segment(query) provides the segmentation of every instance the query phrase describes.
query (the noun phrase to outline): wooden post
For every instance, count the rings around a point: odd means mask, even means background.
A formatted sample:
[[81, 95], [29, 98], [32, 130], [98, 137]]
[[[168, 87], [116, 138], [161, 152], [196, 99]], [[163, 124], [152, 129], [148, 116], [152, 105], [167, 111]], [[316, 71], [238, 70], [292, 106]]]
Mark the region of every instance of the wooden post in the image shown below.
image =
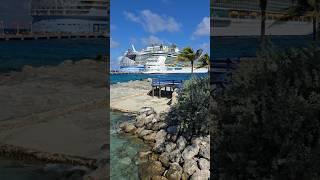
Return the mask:
[[161, 98], [161, 87], [159, 85], [159, 98]]
[[154, 97], [154, 87], [152, 85], [152, 97]]

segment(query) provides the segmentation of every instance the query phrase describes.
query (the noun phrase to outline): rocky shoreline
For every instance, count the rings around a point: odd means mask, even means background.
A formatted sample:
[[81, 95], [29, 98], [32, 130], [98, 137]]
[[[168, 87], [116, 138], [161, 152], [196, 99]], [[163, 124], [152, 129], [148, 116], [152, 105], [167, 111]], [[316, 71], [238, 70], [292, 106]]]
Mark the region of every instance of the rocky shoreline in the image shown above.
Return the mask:
[[[128, 133], [136, 136], [142, 139], [152, 147], [152, 151], [142, 152], [138, 153], [139, 178], [143, 180], [151, 179], [154, 180], [188, 180], [186, 179], [195, 180], [206, 180], [210, 178], [210, 136], [200, 137], [185, 137], [179, 134], [179, 126], [169, 126], [166, 120], [166, 118], [171, 109], [170, 107], [166, 112], [158, 113], [151, 107], [143, 107], [138, 113], [138, 114], [134, 120], [122, 123], [119, 126], [119, 133]], [[177, 101], [177, 91], [174, 91], [172, 99], [172, 107]]]
[[45, 167], [42, 170], [46, 172], [46, 165], [52, 171], [66, 172], [66, 176], [61, 176], [65, 179], [70, 179], [103, 180], [109, 177], [108, 169], [109, 163], [108, 159], [109, 149], [109, 142], [108, 117], [109, 95], [109, 89], [107, 88], [106, 73], [106, 62], [84, 59], [85, 60], [75, 61], [67, 60], [60, 64], [55, 66], [48, 66], [34, 67], [26, 65], [21, 71], [0, 74], [0, 103], [2, 108], [0, 118], [0, 156], [14, 160], [31, 162], [35, 161], [43, 163]]

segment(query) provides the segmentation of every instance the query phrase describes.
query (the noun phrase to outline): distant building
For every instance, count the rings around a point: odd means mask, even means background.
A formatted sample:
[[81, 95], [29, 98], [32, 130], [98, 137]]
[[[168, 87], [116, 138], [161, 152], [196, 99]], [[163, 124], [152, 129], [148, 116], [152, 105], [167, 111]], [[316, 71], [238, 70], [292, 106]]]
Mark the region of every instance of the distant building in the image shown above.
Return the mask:
[[109, 26], [108, 18], [109, 12], [109, 1], [105, 0], [32, 0], [31, 5], [31, 14], [33, 18], [32, 27], [32, 32], [52, 32], [75, 33], [83, 33], [87, 32], [92, 33], [104, 33], [108, 32]]

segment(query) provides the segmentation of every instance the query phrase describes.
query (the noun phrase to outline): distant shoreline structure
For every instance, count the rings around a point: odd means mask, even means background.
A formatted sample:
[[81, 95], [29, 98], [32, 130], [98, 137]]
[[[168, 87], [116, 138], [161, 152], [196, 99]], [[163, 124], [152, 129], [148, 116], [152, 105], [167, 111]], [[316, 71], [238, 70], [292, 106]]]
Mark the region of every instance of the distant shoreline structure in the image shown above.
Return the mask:
[[[168, 74], [191, 73], [191, 67], [187, 67], [181, 64], [175, 62], [178, 55], [180, 51], [178, 47], [174, 44], [170, 45], [160, 44], [153, 44], [140, 50], [138, 52], [132, 44], [131, 50], [130, 48], [124, 54], [121, 59], [119, 72], [130, 73], [155, 74]], [[204, 73], [208, 72], [208, 68], [194, 68], [194, 73]]]

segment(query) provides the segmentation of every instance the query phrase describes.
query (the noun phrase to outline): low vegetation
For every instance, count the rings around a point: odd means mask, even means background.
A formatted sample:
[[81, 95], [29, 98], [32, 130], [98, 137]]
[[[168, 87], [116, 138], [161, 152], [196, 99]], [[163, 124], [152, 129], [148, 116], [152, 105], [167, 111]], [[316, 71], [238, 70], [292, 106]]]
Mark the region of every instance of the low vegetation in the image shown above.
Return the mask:
[[[215, 140], [213, 148], [215, 153], [213, 157], [215, 164], [213, 173], [221, 179], [311, 179], [320, 179], [320, 173], [320, 102], [320, 50], [314, 47], [306, 49], [292, 49], [284, 51], [279, 51], [270, 47], [259, 53], [257, 60], [245, 60], [240, 63], [239, 67], [232, 77], [232, 84], [224, 90], [223, 94], [215, 96], [210, 110], [212, 117], [211, 132], [215, 134]], [[199, 95], [196, 95], [198, 102], [208, 102]], [[203, 124], [205, 118], [201, 116], [197, 122]], [[190, 101], [185, 96], [181, 96], [181, 101]], [[182, 109], [192, 108], [185, 104]]]
[[210, 92], [209, 79], [208, 77], [198, 77], [194, 76], [189, 80], [185, 82], [183, 88], [179, 94], [178, 99], [178, 103], [174, 106], [173, 111], [169, 115], [172, 120], [171, 124], [179, 125], [181, 134], [185, 135], [185, 137], [193, 137], [201, 135], [209, 135], [209, 127], [208, 129], [209, 120], [207, 116], [208, 112]]

